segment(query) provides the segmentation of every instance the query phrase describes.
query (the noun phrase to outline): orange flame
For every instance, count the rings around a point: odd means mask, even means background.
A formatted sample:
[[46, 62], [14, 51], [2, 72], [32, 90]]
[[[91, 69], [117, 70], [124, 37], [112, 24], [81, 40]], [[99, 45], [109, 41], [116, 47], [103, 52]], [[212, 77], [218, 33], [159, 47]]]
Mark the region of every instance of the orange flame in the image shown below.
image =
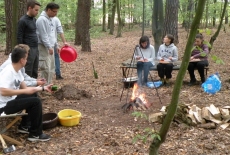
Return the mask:
[[147, 104], [147, 100], [145, 98], [145, 94], [143, 93], [139, 93], [138, 91], [138, 87], [137, 83], [135, 83], [133, 89], [131, 99], [131, 101], [134, 101], [137, 97], [141, 100], [143, 104]]

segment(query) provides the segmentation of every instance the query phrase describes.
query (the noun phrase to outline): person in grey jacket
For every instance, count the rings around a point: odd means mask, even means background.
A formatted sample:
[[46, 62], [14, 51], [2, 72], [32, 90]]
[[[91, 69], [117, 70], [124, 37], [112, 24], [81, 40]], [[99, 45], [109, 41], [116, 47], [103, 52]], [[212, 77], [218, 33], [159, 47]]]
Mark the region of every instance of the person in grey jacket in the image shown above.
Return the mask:
[[[178, 60], [178, 50], [176, 46], [174, 44], [174, 39], [173, 35], [169, 34], [168, 34], [164, 37], [163, 42], [163, 43], [159, 48], [157, 58], [159, 61], [158, 66], [157, 64], [158, 75], [160, 78], [163, 84], [165, 84], [167, 86], [169, 84], [169, 80], [172, 76], [173, 62]], [[166, 79], [163, 77], [166, 76]]]
[[[153, 46], [151, 45], [150, 44], [149, 38], [146, 36], [142, 36], [139, 41], [139, 45], [135, 48], [135, 54], [134, 56], [137, 61], [137, 66], [138, 84], [140, 86], [146, 86], [146, 85], [148, 81], [148, 76], [150, 68], [154, 66], [155, 65], [154, 61], [155, 57], [155, 50]], [[142, 74], [144, 75], [142, 79]]]
[[46, 79], [47, 80], [47, 84], [51, 84], [52, 82], [52, 78], [55, 71], [54, 49], [54, 48], [57, 41], [57, 37], [56, 32], [57, 34], [56, 26], [56, 22], [54, 22], [53, 17], [55, 17], [57, 14], [59, 7], [59, 5], [55, 3], [51, 2], [52, 3], [48, 3], [44, 12], [43, 10], [36, 22], [36, 26], [37, 28], [36, 32], [38, 37], [39, 60], [39, 65], [40, 69], [41, 77]]
[[[32, 86], [36, 86], [43, 85], [47, 82], [46, 81], [45, 79], [36, 79], [31, 77], [25, 73], [25, 69], [24, 67], [20, 69], [24, 78], [24, 80], [26, 84], [28, 87]], [[0, 67], [0, 72], [7, 66], [10, 64], [12, 64], [11, 55], [11, 53], [8, 58]]]

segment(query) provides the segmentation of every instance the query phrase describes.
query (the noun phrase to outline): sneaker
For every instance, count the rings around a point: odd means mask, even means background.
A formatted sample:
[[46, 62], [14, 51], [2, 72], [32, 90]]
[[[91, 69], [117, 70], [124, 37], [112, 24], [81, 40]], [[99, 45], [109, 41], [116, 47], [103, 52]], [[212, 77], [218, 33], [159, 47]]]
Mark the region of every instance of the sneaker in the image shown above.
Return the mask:
[[195, 85], [197, 80], [195, 79], [192, 80], [191, 79], [188, 85], [191, 86]]
[[29, 134], [29, 128], [25, 126], [19, 126], [17, 132], [27, 134]]
[[50, 140], [50, 136], [46, 134], [42, 133], [44, 134], [38, 135], [40, 136], [29, 135], [28, 140], [32, 142], [39, 141], [43, 141], [44, 142]]
[[56, 75], [56, 80], [60, 80], [65, 79], [60, 75]]

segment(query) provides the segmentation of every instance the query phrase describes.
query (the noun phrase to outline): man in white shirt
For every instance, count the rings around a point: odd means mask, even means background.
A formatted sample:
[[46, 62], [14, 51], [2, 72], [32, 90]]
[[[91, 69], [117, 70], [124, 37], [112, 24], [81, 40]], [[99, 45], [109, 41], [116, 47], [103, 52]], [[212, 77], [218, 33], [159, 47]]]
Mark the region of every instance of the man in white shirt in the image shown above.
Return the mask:
[[24, 77], [21, 70], [25, 65], [27, 61], [28, 53], [29, 49], [28, 45], [20, 44], [13, 49], [11, 56], [12, 63], [6, 66], [0, 73], [0, 115], [3, 111], [6, 114], [11, 114], [16, 113], [25, 109], [26, 109], [29, 118], [31, 122], [31, 126], [28, 130], [24, 128], [20, 128], [27, 120], [27, 118], [23, 116], [21, 123], [19, 127], [20, 131], [23, 133], [29, 133], [28, 141], [48, 141], [50, 138], [50, 136], [42, 132], [42, 106], [41, 101], [38, 97], [34, 97], [18, 98], [17, 96], [22, 94], [31, 95], [37, 92], [41, 91], [45, 91], [51, 92], [52, 84], [45, 86], [27, 87], [24, 81]]

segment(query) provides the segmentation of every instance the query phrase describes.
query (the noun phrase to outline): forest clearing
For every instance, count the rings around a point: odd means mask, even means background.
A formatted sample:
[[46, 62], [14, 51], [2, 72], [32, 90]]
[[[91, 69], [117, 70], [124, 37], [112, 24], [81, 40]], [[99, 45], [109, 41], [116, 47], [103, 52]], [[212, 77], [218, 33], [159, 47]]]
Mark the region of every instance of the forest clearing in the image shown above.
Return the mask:
[[[140, 31], [133, 30], [129, 32], [124, 32], [122, 38], [115, 38], [115, 36], [106, 34], [96, 39], [91, 39], [92, 45], [92, 52], [81, 52], [80, 47], [75, 46], [78, 52], [78, 58], [73, 63], [66, 63], [62, 61], [61, 66], [62, 74], [65, 79], [60, 81], [54, 80], [54, 84], [60, 88], [66, 85], [71, 85], [77, 89], [87, 92], [88, 95], [83, 95], [75, 99], [66, 99], [60, 100], [51, 95], [44, 93], [39, 94], [43, 100], [43, 112], [58, 112], [63, 109], [74, 109], [82, 112], [82, 117], [79, 125], [74, 127], [66, 127], [60, 126], [44, 131], [52, 136], [51, 140], [47, 142], [32, 143], [26, 140], [27, 135], [19, 134], [14, 130], [9, 133], [16, 139], [24, 143], [24, 147], [15, 147], [18, 149], [11, 154], [55, 155], [57, 154], [80, 155], [144, 155], [149, 153], [150, 138], [144, 143], [140, 140], [134, 143], [133, 140], [137, 134], [142, 134], [146, 128], [151, 128], [157, 131], [161, 125], [160, 123], [149, 123], [145, 118], [135, 118], [132, 114], [132, 110], [125, 113], [121, 108], [126, 102], [126, 97], [131, 98], [131, 90], [125, 89], [121, 102], [120, 97], [123, 88], [122, 77], [120, 66], [122, 62], [132, 57], [133, 49], [138, 43], [140, 35]], [[215, 129], [207, 129], [191, 127], [173, 122], [168, 133], [165, 143], [160, 147], [159, 154], [166, 155], [176, 155], [213, 154], [217, 155], [230, 154], [230, 140], [229, 127], [224, 130], [218, 127]], [[225, 34], [222, 30], [214, 44], [210, 55], [215, 55], [222, 59], [225, 64], [217, 64], [209, 58], [209, 68], [208, 75], [218, 72], [220, 76], [222, 84], [221, 90], [214, 95], [210, 95], [204, 92], [199, 84], [192, 86], [188, 86], [189, 78], [188, 72], [186, 73], [181, 90], [179, 102], [192, 105], [197, 105], [199, 108], [213, 104], [217, 107], [223, 107], [229, 105], [230, 98], [229, 93], [230, 86], [229, 79], [229, 75], [230, 71], [228, 70], [230, 53], [228, 52], [229, 36], [230, 31], [228, 29]], [[147, 96], [147, 100], [152, 103], [151, 108], [141, 112], [147, 115], [152, 113], [159, 112], [162, 106], [170, 104], [171, 94], [178, 71], [173, 71], [173, 76], [170, 87], [160, 87], [158, 91], [162, 104], [160, 102], [155, 89], [143, 88], [143, 90]], [[187, 39], [187, 33], [183, 28], [179, 27], [178, 31], [179, 41], [178, 48], [180, 61], [183, 55]], [[2, 63], [9, 57], [2, 52], [1, 53], [0, 63]], [[95, 79], [93, 74], [92, 61], [98, 74], [98, 79]], [[153, 44], [153, 38], [150, 30], [146, 31], [146, 35], [150, 37], [151, 44]], [[152, 70], [151, 74], [155, 80], [160, 80], [156, 72]], [[209, 40], [210, 36], [204, 34], [205, 40]], [[134, 75], [137, 70], [133, 70]]]

